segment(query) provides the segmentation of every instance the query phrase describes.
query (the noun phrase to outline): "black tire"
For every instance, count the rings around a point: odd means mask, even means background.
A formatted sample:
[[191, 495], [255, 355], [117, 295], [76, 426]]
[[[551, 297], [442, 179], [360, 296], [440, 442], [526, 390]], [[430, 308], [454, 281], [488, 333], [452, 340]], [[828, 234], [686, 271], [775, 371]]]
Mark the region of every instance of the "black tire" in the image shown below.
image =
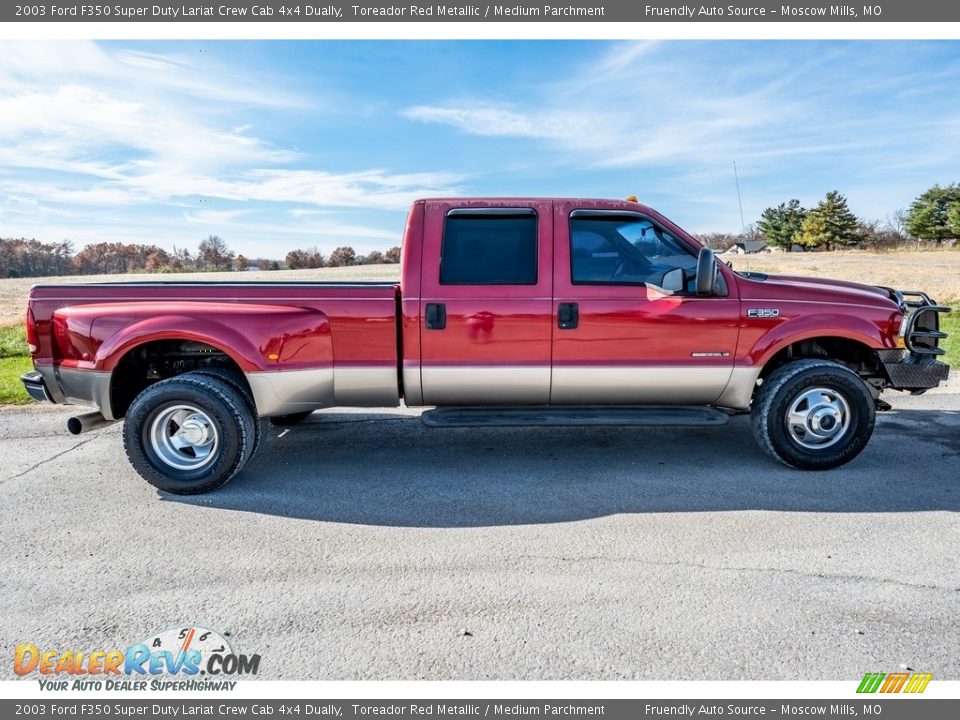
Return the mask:
[[205, 367], [191, 372], [218, 378], [225, 382], [243, 396], [254, 419], [255, 436], [253, 445], [246, 462], [252, 460], [260, 450], [266, 431], [266, 421], [258, 416], [255, 400], [249, 386], [239, 373], [228, 368], [214, 367]]
[[799, 360], [780, 367], [764, 380], [755, 397], [751, 412], [752, 426], [757, 442], [770, 456], [797, 469], [824, 470], [840, 466], [854, 459], [864, 449], [872, 434], [875, 423], [875, 404], [872, 395], [860, 377], [848, 368], [838, 363], [820, 360]]
[[272, 425], [285, 427], [294, 425], [304, 421], [312, 414], [312, 410], [279, 416], [272, 417], [268, 419]]
[[[192, 495], [210, 491], [226, 483], [243, 467], [251, 455], [255, 439], [255, 419], [242, 393], [223, 380], [201, 372], [192, 372], [155, 383], [139, 394], [127, 411], [123, 431], [124, 446], [130, 462], [141, 476], [158, 489], [175, 494]], [[180, 434], [170, 432], [179, 425], [181, 432], [193, 418], [202, 418], [203, 422], [194, 422], [193, 426], [202, 437], [196, 447], [210, 447], [203, 456], [192, 445], [181, 451], [172, 448], [174, 443], [164, 441]], [[186, 422], [163, 418], [175, 418], [178, 413], [187, 413]]]

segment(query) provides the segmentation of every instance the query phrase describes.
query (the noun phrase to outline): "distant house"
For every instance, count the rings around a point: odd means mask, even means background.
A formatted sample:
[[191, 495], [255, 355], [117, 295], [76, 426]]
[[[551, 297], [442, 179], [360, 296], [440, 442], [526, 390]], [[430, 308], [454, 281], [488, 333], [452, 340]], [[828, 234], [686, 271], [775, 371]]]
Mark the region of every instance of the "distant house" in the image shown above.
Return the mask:
[[750, 239], [737, 241], [724, 252], [732, 254], [753, 254], [763, 251], [767, 246], [765, 240], [761, 239], [754, 240]]

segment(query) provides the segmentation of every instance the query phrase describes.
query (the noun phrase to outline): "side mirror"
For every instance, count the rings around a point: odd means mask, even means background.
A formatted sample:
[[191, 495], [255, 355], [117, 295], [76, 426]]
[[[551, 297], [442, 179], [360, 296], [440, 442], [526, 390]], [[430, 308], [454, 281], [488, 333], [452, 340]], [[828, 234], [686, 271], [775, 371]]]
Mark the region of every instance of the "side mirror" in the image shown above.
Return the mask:
[[706, 247], [702, 247], [699, 253], [697, 262], [696, 281], [696, 296], [709, 296], [713, 295], [715, 291], [717, 271], [715, 256], [714, 252]]

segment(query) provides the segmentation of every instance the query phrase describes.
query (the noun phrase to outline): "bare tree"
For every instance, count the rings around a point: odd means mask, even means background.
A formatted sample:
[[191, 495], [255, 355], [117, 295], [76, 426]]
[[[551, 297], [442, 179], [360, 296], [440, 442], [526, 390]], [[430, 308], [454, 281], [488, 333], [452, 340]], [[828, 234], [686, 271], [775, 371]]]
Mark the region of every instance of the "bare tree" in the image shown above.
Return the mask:
[[342, 246], [337, 248], [331, 253], [328, 264], [329, 266], [334, 267], [347, 266], [355, 264], [356, 258], [356, 252], [351, 246]]
[[234, 254], [229, 248], [224, 240], [218, 236], [212, 235], [200, 242], [198, 249], [197, 261], [199, 266], [203, 269], [208, 269], [218, 271], [231, 270], [233, 265]]

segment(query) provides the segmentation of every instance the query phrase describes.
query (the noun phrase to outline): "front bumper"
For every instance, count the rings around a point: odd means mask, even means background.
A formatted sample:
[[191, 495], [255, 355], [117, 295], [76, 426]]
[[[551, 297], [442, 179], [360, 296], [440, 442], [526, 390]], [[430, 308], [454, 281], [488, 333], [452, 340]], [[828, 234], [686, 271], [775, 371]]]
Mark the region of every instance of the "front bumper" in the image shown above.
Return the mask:
[[36, 371], [31, 371], [21, 376], [21, 380], [27, 393], [35, 400], [39, 402], [54, 402], [42, 375]]
[[879, 351], [880, 359], [890, 384], [894, 389], [909, 391], [921, 391], [935, 387], [947, 380], [950, 368], [948, 364], [936, 360], [935, 356], [917, 354], [906, 350], [893, 349]]

